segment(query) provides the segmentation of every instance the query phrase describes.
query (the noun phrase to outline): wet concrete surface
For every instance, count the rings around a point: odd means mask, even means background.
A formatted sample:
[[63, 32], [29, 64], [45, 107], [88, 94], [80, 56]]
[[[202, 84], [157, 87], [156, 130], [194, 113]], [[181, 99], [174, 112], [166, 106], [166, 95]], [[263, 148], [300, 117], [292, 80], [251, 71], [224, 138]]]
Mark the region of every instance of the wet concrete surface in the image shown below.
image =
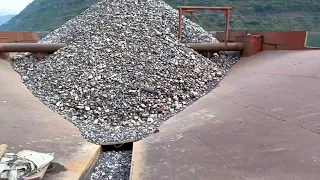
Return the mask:
[[52, 170], [47, 172], [44, 179], [73, 179], [78, 177], [89, 158], [87, 154], [97, 149], [99, 147], [90, 143], [89, 143], [82, 137], [77, 128], [41, 103], [38, 99], [34, 97], [28, 89], [21, 83], [20, 76], [12, 69], [10, 64], [8, 61], [0, 60], [0, 144], [7, 144], [9, 147], [8, 151], [11, 152], [16, 153], [22, 150], [31, 150], [44, 153], [54, 153], [55, 158], [54, 161], [56, 165]]
[[320, 173], [319, 169], [320, 165], [320, 100], [320, 51], [311, 50], [309, 51], [265, 51], [248, 58], [242, 58], [232, 69], [230, 73], [220, 84], [216, 89], [193, 104], [177, 115], [170, 119], [160, 128], [160, 132], [133, 144], [132, 180], [163, 179], [192, 180], [196, 179], [207, 180], [227, 180], [231, 179], [250, 180], [319, 180]]

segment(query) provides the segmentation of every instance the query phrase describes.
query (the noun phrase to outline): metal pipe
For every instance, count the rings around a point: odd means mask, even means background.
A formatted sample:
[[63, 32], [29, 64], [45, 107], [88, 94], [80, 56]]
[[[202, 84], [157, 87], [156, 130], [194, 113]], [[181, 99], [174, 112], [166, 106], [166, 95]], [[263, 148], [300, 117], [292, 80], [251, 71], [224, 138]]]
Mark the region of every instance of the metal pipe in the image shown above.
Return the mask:
[[230, 18], [230, 10], [226, 10], [226, 26], [225, 39], [225, 43], [228, 44], [229, 36], [229, 32]]
[[182, 13], [182, 8], [179, 8], [179, 38], [180, 42], [182, 39], [182, 15], [183, 11]]
[[30, 52], [35, 53], [39, 52], [48, 53], [52, 53], [56, 51], [61, 48], [65, 47], [66, 45], [67, 44], [59, 43], [55, 44], [43, 43], [0, 43], [0, 53], [3, 52]]
[[227, 43], [229, 44], [221, 43], [189, 43], [188, 46], [194, 50], [199, 52], [203, 52], [220, 51], [243, 51], [244, 47], [244, 43], [241, 43], [238, 42], [234, 43]]

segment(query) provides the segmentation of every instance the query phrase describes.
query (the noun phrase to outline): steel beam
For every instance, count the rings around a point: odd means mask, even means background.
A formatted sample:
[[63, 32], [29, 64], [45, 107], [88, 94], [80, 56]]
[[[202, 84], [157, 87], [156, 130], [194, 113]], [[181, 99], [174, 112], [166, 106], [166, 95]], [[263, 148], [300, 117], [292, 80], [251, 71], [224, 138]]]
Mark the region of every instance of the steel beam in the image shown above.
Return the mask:
[[226, 32], [224, 41], [227, 45], [229, 39], [229, 35], [230, 17], [230, 13], [232, 9], [232, 7], [223, 7], [197, 6], [178, 6], [179, 14], [179, 26], [178, 28], [179, 40], [182, 40], [183, 31], [182, 33], [183, 15], [184, 17], [185, 13], [191, 13], [193, 23], [195, 19], [195, 15], [194, 14], [196, 10], [218, 10], [223, 12], [226, 18]]
[[232, 7], [220, 7], [204, 6], [178, 6], [177, 8], [181, 9], [190, 10], [232, 10]]

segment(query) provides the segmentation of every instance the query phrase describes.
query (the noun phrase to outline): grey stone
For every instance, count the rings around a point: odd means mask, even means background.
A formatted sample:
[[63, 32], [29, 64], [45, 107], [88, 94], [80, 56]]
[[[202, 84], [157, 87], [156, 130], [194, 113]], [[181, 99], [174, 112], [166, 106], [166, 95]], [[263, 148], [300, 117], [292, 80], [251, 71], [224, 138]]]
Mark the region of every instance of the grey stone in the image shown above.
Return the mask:
[[28, 81], [29, 79], [29, 77], [27, 76], [22, 76], [22, 81]]

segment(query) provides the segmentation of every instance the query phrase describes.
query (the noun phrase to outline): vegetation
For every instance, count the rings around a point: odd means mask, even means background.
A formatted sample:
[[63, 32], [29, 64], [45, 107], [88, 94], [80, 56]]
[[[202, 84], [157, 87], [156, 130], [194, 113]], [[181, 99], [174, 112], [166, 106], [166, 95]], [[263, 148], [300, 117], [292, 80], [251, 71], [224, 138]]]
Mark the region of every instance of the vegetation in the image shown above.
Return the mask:
[[11, 31], [50, 31], [54, 30], [63, 24], [70, 19], [71, 19], [82, 12], [91, 5], [101, 0], [35, 0], [27, 6], [23, 11], [14, 17], [8, 22], [0, 26], [0, 30]]
[[[174, 7], [181, 5], [214, 6], [229, 6], [233, 7], [231, 14], [231, 30], [297, 30], [320, 31], [320, 1], [310, 0], [287, 0], [285, 1], [275, 0], [198, 0], [164, 0], [169, 4]], [[101, 0], [34, 0], [34, 2], [29, 5], [18, 15], [13, 18], [7, 23], [1, 26], [0, 25], [0, 30], [36, 31], [51, 31], [57, 28], [68, 20], [85, 10], [86, 8]], [[196, 15], [196, 21], [207, 30], [224, 30], [225, 24], [225, 17], [221, 12], [207, 11], [198, 11]]]
[[[263, 0], [200, 0], [196, 1], [192, 0], [167, 0], [169, 4], [173, 6], [182, 5], [227, 6], [231, 6], [233, 9], [231, 13], [231, 29], [234, 30], [305, 30], [320, 31], [320, 1], [308, 0], [285, 0], [287, 1], [271, 0], [267, 1]], [[208, 15], [209, 12], [205, 12], [198, 16], [197, 15], [197, 20], [205, 29], [214, 30], [223, 30], [225, 23], [224, 15], [213, 14], [212, 16]]]
[[7, 22], [13, 17], [15, 16], [13, 15], [3, 15], [5, 16], [0, 16], [0, 25], [1, 25]]

